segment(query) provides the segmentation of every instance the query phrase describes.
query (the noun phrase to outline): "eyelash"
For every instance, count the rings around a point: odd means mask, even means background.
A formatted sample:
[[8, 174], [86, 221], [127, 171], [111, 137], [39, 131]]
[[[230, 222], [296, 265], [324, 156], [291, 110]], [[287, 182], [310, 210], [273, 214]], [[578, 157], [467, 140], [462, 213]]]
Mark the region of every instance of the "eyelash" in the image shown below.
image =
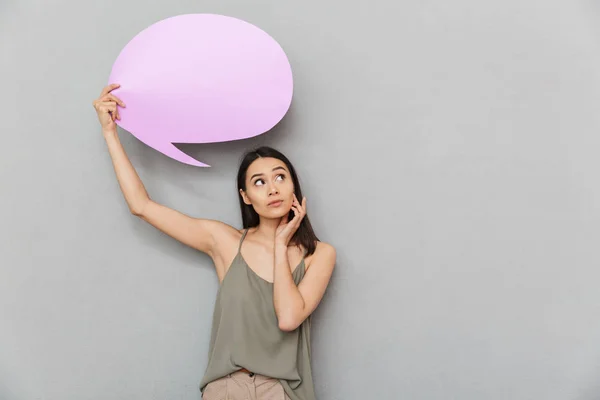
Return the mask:
[[[282, 177], [284, 181], [285, 179], [286, 178], [284, 174], [279, 174], [275, 177], [277, 178], [278, 177]], [[255, 181], [254, 182], [255, 187], [257, 183], [257, 182], [262, 181], [264, 180], [261, 178], [260, 178]]]

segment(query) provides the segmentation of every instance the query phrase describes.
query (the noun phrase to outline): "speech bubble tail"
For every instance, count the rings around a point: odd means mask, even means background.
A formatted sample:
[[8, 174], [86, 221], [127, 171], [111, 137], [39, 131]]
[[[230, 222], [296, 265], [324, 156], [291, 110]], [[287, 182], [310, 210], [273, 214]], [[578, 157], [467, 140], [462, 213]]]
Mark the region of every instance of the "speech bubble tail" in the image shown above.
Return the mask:
[[169, 157], [186, 164], [199, 167], [210, 167], [210, 165], [201, 162], [195, 159], [182, 151], [175, 146], [171, 143], [165, 143], [165, 144], [157, 148], [158, 151], [168, 156]]

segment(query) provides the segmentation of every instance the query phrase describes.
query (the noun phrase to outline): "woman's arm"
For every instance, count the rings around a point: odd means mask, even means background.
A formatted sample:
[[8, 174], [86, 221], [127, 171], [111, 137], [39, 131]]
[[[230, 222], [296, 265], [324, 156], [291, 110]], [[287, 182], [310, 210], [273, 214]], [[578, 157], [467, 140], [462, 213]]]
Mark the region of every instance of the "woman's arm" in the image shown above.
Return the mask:
[[336, 252], [334, 247], [328, 243], [318, 242], [317, 247], [305, 276], [297, 286], [293, 280], [287, 253], [287, 248], [279, 244], [275, 244], [275, 257], [274, 302], [280, 330], [293, 331], [307, 318], [313, 313], [322, 299], [330, 281], [336, 262]]
[[112, 161], [116, 176], [122, 192], [132, 214], [141, 218], [166, 234], [187, 245], [212, 256], [216, 242], [215, 238], [220, 231], [231, 227], [219, 221], [191, 217], [175, 210], [153, 201], [149, 196], [142, 182], [127, 156], [117, 134], [116, 129], [104, 131], [104, 135]]
[[124, 103], [110, 92], [118, 87], [118, 85], [110, 85], [103, 89], [99, 99], [94, 101], [94, 107], [96, 108], [116, 176], [121, 190], [132, 214], [141, 218], [166, 234], [187, 245], [213, 256], [218, 236], [224, 231], [234, 229], [228, 225], [219, 221], [191, 217], [155, 202], [150, 198], [142, 182], [130, 161], [119, 139], [115, 120], [120, 119], [117, 105], [124, 107]]
[[142, 212], [150, 201], [150, 199], [140, 178], [131, 163], [121, 143], [115, 126], [110, 128], [103, 129], [103, 133], [108, 149], [120, 188], [124, 196], [130, 210], [133, 215], [141, 216]]
[[319, 304], [323, 297], [331, 278], [336, 261], [336, 252], [334, 247], [324, 242], [317, 242], [316, 250], [311, 257], [310, 268], [305, 265], [308, 270], [297, 287], [294, 281], [288, 259], [287, 248], [291, 238], [300, 225], [301, 221], [306, 214], [306, 198], [304, 197], [301, 204], [294, 194], [294, 200], [292, 206], [294, 213], [293, 219], [288, 222], [288, 215], [283, 217], [276, 231], [274, 255], [274, 304], [280, 330], [293, 331], [307, 318], [309, 317]]

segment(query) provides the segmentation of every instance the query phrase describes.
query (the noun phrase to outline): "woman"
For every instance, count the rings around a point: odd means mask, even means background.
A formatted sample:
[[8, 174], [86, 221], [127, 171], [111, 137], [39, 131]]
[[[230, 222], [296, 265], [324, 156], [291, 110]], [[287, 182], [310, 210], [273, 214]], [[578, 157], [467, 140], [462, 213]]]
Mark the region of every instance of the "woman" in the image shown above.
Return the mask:
[[311, 368], [310, 317], [323, 297], [335, 265], [336, 253], [332, 246], [318, 240], [306, 215], [306, 204], [294, 168], [284, 155], [268, 147], [262, 147], [246, 154], [240, 166], [237, 181], [244, 230], [238, 230], [220, 221], [190, 217], [155, 202], [149, 196], [119, 141], [115, 120], [120, 120], [119, 107], [125, 107], [122, 101], [111, 92], [120, 85], [114, 83], [104, 88], [94, 103], [119, 184], [131, 212], [160, 230], [185, 244], [208, 254], [213, 260], [220, 285], [213, 314], [208, 364], [200, 385], [203, 400], [284, 400], [315, 400]]

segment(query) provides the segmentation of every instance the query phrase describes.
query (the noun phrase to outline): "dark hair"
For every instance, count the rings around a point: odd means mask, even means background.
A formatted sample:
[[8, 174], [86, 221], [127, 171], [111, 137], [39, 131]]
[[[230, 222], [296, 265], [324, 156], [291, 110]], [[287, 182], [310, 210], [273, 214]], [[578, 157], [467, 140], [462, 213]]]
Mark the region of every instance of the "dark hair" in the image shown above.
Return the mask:
[[[280, 152], [268, 146], [261, 146], [261, 147], [248, 151], [243, 157], [238, 170], [237, 179], [238, 192], [242, 218], [243, 228], [257, 227], [260, 221], [258, 213], [254, 210], [253, 206], [245, 204], [239, 190], [241, 189], [246, 191], [246, 176], [248, 168], [256, 159], [269, 157], [278, 159], [284, 162], [290, 173], [294, 186], [294, 193], [301, 202], [303, 197], [298, 177], [294, 168], [288, 158]], [[307, 256], [314, 253], [316, 249], [316, 244], [319, 240], [315, 234], [309, 220], [308, 215], [305, 215], [289, 243], [297, 245], [301, 244], [305, 248]], [[294, 216], [293, 211], [290, 209], [289, 220]]]

